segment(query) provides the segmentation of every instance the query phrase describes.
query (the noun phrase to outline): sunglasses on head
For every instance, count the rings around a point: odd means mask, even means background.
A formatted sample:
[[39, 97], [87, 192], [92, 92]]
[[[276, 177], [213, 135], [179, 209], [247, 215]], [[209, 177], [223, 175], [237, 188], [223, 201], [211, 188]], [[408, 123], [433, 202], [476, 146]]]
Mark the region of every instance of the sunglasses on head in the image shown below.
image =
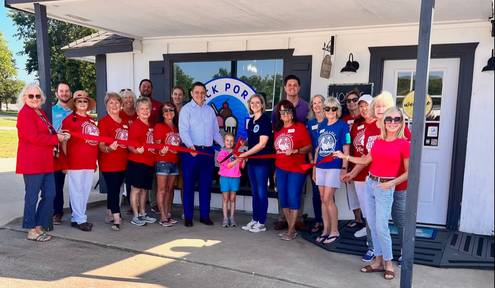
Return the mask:
[[27, 95], [29, 99], [31, 99], [35, 98], [39, 100], [40, 98], [41, 100], [41, 95], [39, 94], [29, 94]]
[[403, 119], [403, 118], [399, 116], [398, 117], [394, 117], [388, 116], [384, 118], [384, 122], [389, 124], [390, 123], [401, 123]]
[[164, 113], [171, 112], [175, 112], [175, 109], [173, 108], [166, 108], [161, 111]]
[[351, 103], [354, 102], [354, 103], [358, 102], [359, 98], [350, 98], [346, 100], [347, 103]]
[[326, 106], [328, 107], [324, 107], [324, 111], [326, 112], [330, 112], [330, 111], [334, 112], [338, 111], [338, 107], [330, 107]]
[[288, 115], [292, 114], [292, 110], [280, 110], [280, 115]]

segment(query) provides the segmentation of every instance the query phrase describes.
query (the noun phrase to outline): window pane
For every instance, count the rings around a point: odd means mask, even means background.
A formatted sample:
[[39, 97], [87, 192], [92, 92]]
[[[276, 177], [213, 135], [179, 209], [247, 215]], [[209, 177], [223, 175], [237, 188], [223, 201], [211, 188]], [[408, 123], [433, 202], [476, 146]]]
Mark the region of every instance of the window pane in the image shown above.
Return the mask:
[[412, 73], [410, 72], [400, 72], [398, 73], [397, 86], [396, 95], [399, 96], [404, 96], [409, 92], [411, 91], [411, 79]]
[[180, 62], [174, 63], [174, 85], [180, 85], [186, 90], [186, 95], [193, 82], [199, 81], [204, 83], [216, 78], [223, 77], [230, 77], [231, 73], [231, 61], [213, 61], [211, 62]]
[[266, 110], [273, 110], [273, 103], [277, 103], [281, 100], [283, 81], [283, 59], [270, 59], [268, 60], [245, 60], [237, 62], [237, 77], [252, 86], [257, 92], [266, 95]]
[[431, 96], [436, 95], [440, 95], [442, 94], [443, 76], [443, 72], [441, 71], [433, 71], [429, 73], [428, 93]]

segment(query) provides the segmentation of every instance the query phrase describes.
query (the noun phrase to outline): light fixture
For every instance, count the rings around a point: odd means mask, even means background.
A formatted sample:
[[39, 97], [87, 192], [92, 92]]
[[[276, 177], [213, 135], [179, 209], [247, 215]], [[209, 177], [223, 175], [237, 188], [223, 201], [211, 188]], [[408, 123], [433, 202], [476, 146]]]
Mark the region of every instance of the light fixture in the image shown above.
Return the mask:
[[359, 63], [353, 59], [353, 54], [351, 53], [350, 52], [348, 60], [344, 68], [341, 69], [341, 73], [345, 73], [346, 72], [351, 73], [355, 73], [359, 68]]
[[486, 66], [482, 68], [482, 72], [489, 71], [494, 71], [495, 69], [495, 60], [494, 51], [492, 48], [492, 56], [488, 61]]

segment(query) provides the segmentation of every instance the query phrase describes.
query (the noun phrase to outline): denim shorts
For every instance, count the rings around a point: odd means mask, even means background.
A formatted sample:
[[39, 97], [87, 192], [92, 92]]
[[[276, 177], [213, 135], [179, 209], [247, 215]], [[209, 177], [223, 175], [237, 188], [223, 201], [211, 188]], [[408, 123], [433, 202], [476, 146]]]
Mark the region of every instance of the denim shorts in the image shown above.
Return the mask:
[[240, 182], [240, 177], [228, 177], [220, 176], [220, 189], [222, 193], [229, 192], [236, 192], [239, 190]]
[[155, 171], [157, 175], [167, 176], [168, 175], [178, 175], [178, 168], [176, 163], [166, 162], [162, 161], [158, 161], [155, 166]]

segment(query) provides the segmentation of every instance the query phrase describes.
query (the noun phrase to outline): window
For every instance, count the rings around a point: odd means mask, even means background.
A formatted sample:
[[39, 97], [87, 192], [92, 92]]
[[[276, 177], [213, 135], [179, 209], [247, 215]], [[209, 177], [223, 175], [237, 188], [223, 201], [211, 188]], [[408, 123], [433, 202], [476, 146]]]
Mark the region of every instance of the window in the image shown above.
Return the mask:
[[264, 59], [258, 60], [211, 61], [179, 62], [175, 62], [173, 66], [173, 84], [182, 86], [187, 91], [195, 81], [200, 81], [204, 83], [220, 77], [236, 77], [252, 86], [257, 92], [265, 96], [266, 104], [266, 110], [271, 111], [275, 103], [280, 101], [283, 91], [283, 59]]

